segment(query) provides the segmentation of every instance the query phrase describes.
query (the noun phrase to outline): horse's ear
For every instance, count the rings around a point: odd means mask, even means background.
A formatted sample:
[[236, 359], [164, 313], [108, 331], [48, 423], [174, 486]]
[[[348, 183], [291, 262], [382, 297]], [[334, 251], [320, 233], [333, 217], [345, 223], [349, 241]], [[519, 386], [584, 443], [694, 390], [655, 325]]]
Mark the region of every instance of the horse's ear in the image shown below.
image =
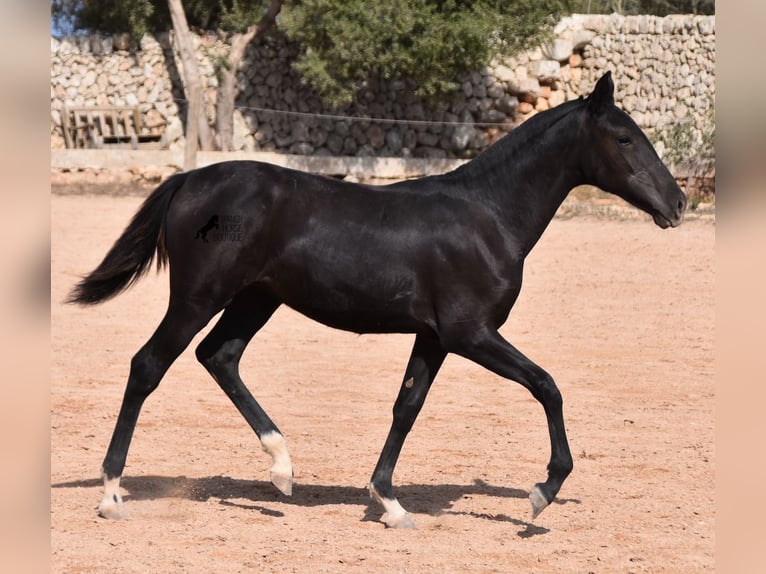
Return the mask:
[[609, 106], [614, 105], [614, 100], [613, 96], [614, 90], [614, 84], [611, 77], [611, 71], [607, 71], [597, 82], [592, 93], [587, 97], [588, 107], [591, 112], [598, 115], [604, 111]]

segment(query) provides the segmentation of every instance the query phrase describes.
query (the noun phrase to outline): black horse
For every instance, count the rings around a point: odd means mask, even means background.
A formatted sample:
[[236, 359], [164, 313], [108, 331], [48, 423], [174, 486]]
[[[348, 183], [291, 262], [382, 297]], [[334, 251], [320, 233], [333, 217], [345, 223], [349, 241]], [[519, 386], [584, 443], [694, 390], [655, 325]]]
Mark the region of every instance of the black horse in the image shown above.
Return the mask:
[[[449, 173], [383, 186], [359, 185], [257, 162], [225, 162], [170, 177], [145, 201], [100, 265], [73, 289], [67, 301], [95, 305], [127, 288], [148, 270], [156, 253], [158, 269], [169, 263], [170, 294], [167, 312], [153, 335], [132, 359], [125, 395], [103, 466], [105, 493], [98, 512], [105, 517], [118, 518], [124, 513], [118, 486], [141, 405], [192, 338], [222, 309], [224, 314], [196, 350], [197, 357], [250, 424], [273, 459], [271, 482], [286, 495], [292, 493], [292, 465], [283, 435], [246, 388], [237, 371], [240, 358], [249, 341], [282, 303], [328, 326], [360, 333], [413, 333], [415, 341], [393, 411], [393, 422], [368, 488], [385, 510], [384, 523], [391, 527], [414, 527], [414, 523], [395, 497], [391, 479], [400, 451], [447, 353], [456, 353], [526, 387], [545, 409], [552, 447], [546, 481], [535, 485], [530, 494], [533, 518], [552, 502], [573, 467], [562, 414], [562, 397], [551, 377], [498, 334], [520, 291], [524, 261], [572, 187], [588, 183], [617, 195], [651, 215], [660, 228], [676, 227], [682, 220], [687, 200], [643, 133], [629, 116], [614, 105], [612, 79], [608, 71], [597, 83], [592, 94], [536, 115], [470, 162]], [[217, 213], [222, 221], [236, 221], [239, 241], [194, 242], [195, 231]]]

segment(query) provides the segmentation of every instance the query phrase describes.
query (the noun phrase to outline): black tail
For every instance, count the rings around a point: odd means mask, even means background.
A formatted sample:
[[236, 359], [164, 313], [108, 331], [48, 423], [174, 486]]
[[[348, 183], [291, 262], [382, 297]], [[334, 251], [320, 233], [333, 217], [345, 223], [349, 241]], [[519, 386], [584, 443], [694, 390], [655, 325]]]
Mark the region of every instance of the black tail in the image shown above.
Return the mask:
[[122, 234], [109, 251], [97, 268], [78, 283], [67, 297], [66, 302], [87, 305], [97, 304], [114, 296], [130, 287], [147, 272], [156, 253], [158, 270], [167, 265], [168, 257], [165, 241], [165, 225], [166, 215], [175, 192], [185, 183], [188, 173], [180, 173], [170, 177], [148, 196]]

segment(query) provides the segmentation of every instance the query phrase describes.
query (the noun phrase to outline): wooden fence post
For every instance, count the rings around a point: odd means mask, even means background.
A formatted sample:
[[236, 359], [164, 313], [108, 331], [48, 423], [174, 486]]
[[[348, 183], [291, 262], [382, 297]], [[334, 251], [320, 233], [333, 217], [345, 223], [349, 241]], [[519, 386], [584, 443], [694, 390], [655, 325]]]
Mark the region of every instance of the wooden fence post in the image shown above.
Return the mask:
[[199, 118], [201, 110], [201, 105], [200, 90], [199, 86], [190, 86], [186, 123], [184, 165], [184, 171], [188, 171], [196, 168], [197, 162], [198, 141], [199, 129]]

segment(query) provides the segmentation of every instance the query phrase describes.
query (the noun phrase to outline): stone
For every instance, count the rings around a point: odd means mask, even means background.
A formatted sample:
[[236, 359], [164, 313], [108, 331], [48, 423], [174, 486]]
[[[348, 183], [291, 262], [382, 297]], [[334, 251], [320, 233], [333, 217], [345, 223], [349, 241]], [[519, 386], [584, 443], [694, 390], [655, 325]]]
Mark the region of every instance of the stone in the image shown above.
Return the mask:
[[412, 129], [407, 129], [403, 135], [403, 144], [402, 148], [404, 148], [412, 150], [416, 147], [417, 143], [417, 136], [416, 132]]
[[304, 142], [309, 140], [309, 130], [308, 126], [305, 122], [301, 121], [297, 121], [292, 125], [291, 135], [292, 139], [296, 142]]
[[343, 149], [344, 145], [344, 138], [336, 133], [328, 134], [326, 145], [330, 152], [334, 155], [340, 155]]
[[369, 143], [373, 149], [377, 150], [383, 147], [385, 140], [385, 134], [382, 128], [378, 124], [373, 124], [367, 131], [367, 138]]
[[498, 110], [494, 109], [489, 109], [484, 111], [480, 114], [479, 121], [482, 123], [504, 123], [506, 120], [506, 114]]
[[344, 121], [340, 122], [337, 122], [334, 129], [335, 133], [341, 136], [346, 136], [349, 132], [349, 124]]
[[341, 153], [344, 155], [355, 156], [358, 148], [358, 147], [356, 142], [354, 138], [350, 137], [346, 137], [344, 140], [342, 149]]
[[359, 147], [355, 155], [357, 157], [375, 157], [375, 151], [370, 145], [366, 144]]
[[687, 118], [689, 111], [688, 107], [682, 103], [678, 103], [674, 108], [673, 112], [676, 119], [680, 119], [679, 120]]
[[302, 142], [294, 144], [290, 147], [290, 153], [298, 155], [312, 155], [315, 149], [310, 143], [306, 142]]
[[500, 82], [507, 83], [515, 81], [516, 76], [513, 70], [506, 66], [501, 64], [495, 67], [493, 71], [495, 78]]
[[700, 33], [704, 36], [709, 36], [714, 34], [715, 30], [715, 18], [711, 16], [701, 17], [697, 23], [697, 27]]
[[293, 137], [291, 133], [277, 133], [274, 138], [274, 140], [278, 148], [285, 148], [290, 146], [295, 142]]
[[184, 131], [182, 123], [178, 116], [171, 116], [168, 120], [165, 130], [166, 137], [168, 142], [174, 142], [182, 138]]
[[553, 90], [548, 100], [549, 106], [554, 107], [563, 103], [567, 100], [566, 94], [564, 90]]
[[433, 147], [437, 145], [439, 138], [436, 134], [434, 134], [424, 131], [418, 131], [417, 134], [417, 143], [423, 146], [429, 147]]
[[273, 72], [268, 75], [266, 79], [266, 83], [269, 87], [274, 88], [279, 87], [282, 83], [282, 79], [283, 77], [281, 73]]
[[475, 132], [475, 128], [470, 125], [460, 125], [455, 128], [450, 138], [450, 148], [454, 151], [463, 151], [468, 145]]
[[530, 63], [536, 61], [543, 60], [543, 53], [541, 47], [538, 46], [527, 52], [528, 57]]
[[356, 142], [359, 146], [364, 145], [367, 141], [367, 135], [365, 130], [360, 123], [354, 123], [351, 127], [350, 131], [350, 135], [354, 138]]
[[530, 77], [537, 78], [540, 83], [545, 83], [560, 79], [560, 65], [558, 61], [552, 60], [540, 60], [530, 62], [528, 69]]
[[131, 39], [130, 34], [125, 33], [116, 34], [113, 38], [113, 46], [115, 50], [122, 51], [126, 51], [130, 50], [131, 46]]
[[498, 100], [495, 105], [496, 109], [497, 109], [505, 114], [510, 115], [514, 113], [519, 104], [519, 101], [517, 97], [506, 94]]
[[94, 70], [88, 70], [82, 80], [82, 84], [81, 82], [82, 87], [87, 88], [96, 83], [97, 76]]
[[78, 51], [82, 54], [91, 54], [91, 42], [90, 37], [86, 36], [76, 36], [74, 39], [77, 47], [77, 51]]
[[582, 57], [579, 53], [574, 53], [569, 56], [568, 61], [568, 65], [572, 68], [579, 68], [582, 64]]
[[410, 105], [405, 109], [405, 115], [406, 119], [415, 120], [421, 120], [425, 117], [424, 110], [422, 104], [418, 102]]
[[503, 86], [497, 84], [493, 84], [488, 87], [486, 93], [487, 97], [492, 98], [490, 99], [496, 100], [500, 98], [505, 94], [505, 90]]
[[419, 146], [413, 151], [413, 155], [416, 157], [428, 159], [445, 159], [447, 156], [445, 150], [433, 147], [427, 146]]
[[392, 129], [387, 132], [385, 136], [386, 145], [392, 153], [398, 153], [402, 149], [403, 145], [402, 137], [397, 129]]
[[529, 78], [518, 83], [517, 90], [518, 90], [517, 94], [520, 101], [530, 103], [534, 103], [540, 94], [540, 84], [535, 78]]
[[572, 53], [574, 48], [574, 43], [570, 40], [560, 38], [556, 38], [551, 43], [545, 44], [542, 46], [543, 55], [550, 60], [554, 60], [558, 62], [563, 62], [567, 60]]

